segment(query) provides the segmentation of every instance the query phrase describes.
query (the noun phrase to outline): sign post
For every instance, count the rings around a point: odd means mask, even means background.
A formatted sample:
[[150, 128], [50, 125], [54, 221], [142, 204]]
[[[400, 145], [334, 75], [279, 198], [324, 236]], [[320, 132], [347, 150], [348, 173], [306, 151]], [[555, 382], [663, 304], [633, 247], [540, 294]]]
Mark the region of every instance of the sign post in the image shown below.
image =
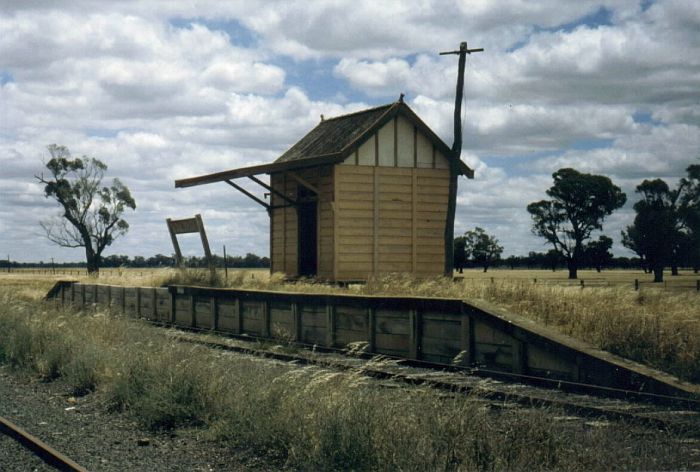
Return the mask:
[[168, 218], [166, 220], [176, 256], [176, 261], [178, 268], [183, 269], [183, 258], [177, 238], [177, 234], [199, 233], [211, 275], [213, 280], [215, 274], [215, 270], [212, 257], [203, 222], [200, 213], [191, 218], [175, 220]]

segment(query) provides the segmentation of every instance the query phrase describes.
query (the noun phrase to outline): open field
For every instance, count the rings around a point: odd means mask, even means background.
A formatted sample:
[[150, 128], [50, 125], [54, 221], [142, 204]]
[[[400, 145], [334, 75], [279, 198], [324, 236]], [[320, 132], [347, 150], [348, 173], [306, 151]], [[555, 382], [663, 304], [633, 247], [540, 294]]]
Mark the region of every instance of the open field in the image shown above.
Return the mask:
[[695, 273], [690, 270], [680, 270], [678, 276], [672, 276], [670, 270], [664, 271], [664, 283], [653, 284], [653, 274], [646, 274], [641, 270], [604, 270], [600, 272], [593, 270], [578, 270], [578, 280], [569, 280], [567, 270], [540, 270], [518, 269], [512, 270], [495, 268], [485, 273], [479, 269], [466, 269], [463, 274], [455, 273], [456, 277], [461, 277], [465, 280], [502, 280], [525, 281], [532, 283], [561, 285], [568, 286], [581, 286], [582, 282], [584, 287], [622, 287], [635, 288], [635, 281], [638, 281], [640, 289], [651, 288], [663, 288], [676, 290], [698, 290], [698, 283], [700, 279], [700, 273]]
[[[270, 275], [265, 269], [230, 271], [228, 281], [219, 276], [216, 285], [253, 289], [319, 293], [352, 293], [378, 295], [429, 296], [487, 301], [556, 329], [563, 333], [613, 353], [654, 367], [691, 382], [700, 383], [700, 293], [693, 289], [675, 290], [659, 286], [643, 285], [639, 291], [634, 290], [634, 279], [646, 275], [639, 271], [581, 271], [582, 280], [594, 280], [582, 289], [579, 284], [571, 285], [563, 272], [514, 270], [495, 270], [486, 274], [477, 270], [465, 271], [463, 281], [450, 282], [442, 278], [418, 279], [397, 274], [372, 279], [366, 284], [346, 288], [306, 282], [285, 283], [279, 274]], [[133, 286], [159, 286], [170, 283], [205, 285], [209, 283], [207, 270], [193, 270], [182, 273], [169, 269], [147, 270], [143, 269], [124, 269], [103, 272], [97, 281], [111, 284]], [[38, 297], [46, 293], [55, 280], [66, 278], [59, 275], [19, 272], [0, 274], [0, 285], [15, 285], [20, 293], [30, 297]], [[685, 272], [670, 283], [698, 279], [697, 275]], [[81, 276], [74, 279], [95, 282], [92, 278]], [[602, 285], [603, 279], [610, 284]]]
[[[594, 270], [578, 270], [578, 280], [569, 280], [567, 270], [511, 269], [494, 268], [485, 273], [480, 269], [465, 269], [463, 273], [455, 272], [455, 278], [466, 281], [503, 280], [528, 282], [536, 284], [549, 284], [567, 286], [587, 287], [627, 287], [635, 290], [635, 281], [639, 283], [638, 289], [652, 288], [657, 289], [662, 288], [676, 290], [699, 290], [700, 273], [695, 273], [691, 270], [681, 270], [678, 276], [672, 276], [670, 270], [664, 272], [665, 281], [660, 284], [653, 284], [653, 274], [647, 274], [640, 270], [627, 270], [617, 269], [598, 272]], [[164, 276], [173, 272], [173, 269], [131, 268], [101, 268], [99, 279], [109, 284], [133, 284], [137, 281], [146, 285], [152, 285], [161, 281]], [[73, 269], [21, 268], [0, 272], [0, 276], [13, 275], [32, 275], [41, 278], [86, 280], [87, 276], [85, 269]], [[222, 284], [234, 286], [239, 284], [243, 276], [265, 282], [270, 279], [269, 269], [250, 269], [230, 268], [227, 273], [231, 284]], [[224, 281], [224, 269], [216, 269], [219, 276]]]
[[441, 394], [424, 388], [407, 387], [365, 379], [360, 372], [339, 372], [313, 367], [300, 367], [232, 355], [201, 347], [177, 343], [162, 330], [139, 322], [100, 312], [89, 314], [60, 309], [37, 301], [41, 284], [25, 285], [15, 278], [11, 285], [0, 284], [0, 362], [50, 381], [61, 377], [76, 395], [98, 395], [106, 409], [131, 415], [148, 428], [164, 430], [185, 429], [236, 448], [248, 448], [303, 470], [674, 470], [700, 467], [690, 439], [659, 431], [616, 422], [584, 421], [550, 409], [493, 408], [478, 399]]

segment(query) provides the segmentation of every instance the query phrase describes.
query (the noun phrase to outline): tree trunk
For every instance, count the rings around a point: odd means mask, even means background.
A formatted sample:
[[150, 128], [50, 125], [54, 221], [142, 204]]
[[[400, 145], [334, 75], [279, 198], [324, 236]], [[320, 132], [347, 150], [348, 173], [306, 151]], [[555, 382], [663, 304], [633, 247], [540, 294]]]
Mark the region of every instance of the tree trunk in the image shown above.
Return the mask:
[[484, 267], [483, 272], [486, 273], [488, 269], [489, 266], [488, 265], [484, 265]]
[[97, 254], [90, 248], [86, 248], [86, 253], [87, 269], [88, 275], [98, 275], [101, 261], [101, 257]]
[[570, 279], [577, 279], [577, 265], [572, 261], [568, 261], [567, 264], [569, 274], [568, 277]]
[[678, 265], [675, 264], [671, 266], [671, 275], [674, 276], [678, 276], [679, 274], [678, 269]]
[[653, 267], [654, 278], [653, 282], [656, 283], [662, 283], [663, 281], [663, 266], [657, 266]]

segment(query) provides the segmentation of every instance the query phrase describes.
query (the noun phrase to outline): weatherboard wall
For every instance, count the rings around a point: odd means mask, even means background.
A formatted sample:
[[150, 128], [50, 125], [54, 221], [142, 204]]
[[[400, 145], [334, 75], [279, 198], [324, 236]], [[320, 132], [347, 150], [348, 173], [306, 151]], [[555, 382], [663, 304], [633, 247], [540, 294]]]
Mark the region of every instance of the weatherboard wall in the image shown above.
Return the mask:
[[[448, 200], [449, 172], [447, 159], [418, 128], [400, 114], [387, 123], [362, 143], [341, 164], [297, 170], [295, 174], [318, 189], [317, 254], [317, 274], [320, 278], [339, 281], [366, 280], [372, 273], [405, 272], [422, 276], [442, 274], [444, 262], [444, 229]], [[299, 231], [297, 210], [273, 191], [270, 233], [271, 270], [291, 276], [298, 276]], [[295, 201], [300, 182], [289, 172], [271, 174], [271, 187]]]
[[411, 122], [402, 116], [398, 116], [382, 127], [341, 164], [335, 167], [334, 180], [335, 237], [334, 244], [335, 267], [334, 280], [365, 280], [371, 274], [394, 272], [405, 272], [424, 276], [442, 273], [444, 261], [444, 229], [448, 199], [449, 173], [447, 160]]

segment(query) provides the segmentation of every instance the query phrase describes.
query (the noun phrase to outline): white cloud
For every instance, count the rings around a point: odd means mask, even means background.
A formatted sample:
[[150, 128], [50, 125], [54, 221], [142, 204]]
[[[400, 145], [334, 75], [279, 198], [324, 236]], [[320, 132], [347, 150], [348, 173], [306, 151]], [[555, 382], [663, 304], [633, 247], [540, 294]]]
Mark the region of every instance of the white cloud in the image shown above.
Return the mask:
[[[588, 0], [565, 4], [555, 0], [489, 2], [427, 0], [419, 3], [360, 1], [193, 2], [76, 0], [69, 2], [30, 0], [0, 3], [0, 245], [18, 259], [83, 258], [81, 253], [60, 251], [40, 238], [37, 220], [56, 211], [33, 180], [51, 142], [66, 144], [76, 153], [99, 157], [110, 165], [108, 177], [119, 176], [132, 189], [139, 208], [129, 219], [132, 231], [110, 251], [145, 255], [171, 251], [163, 219], [203, 212], [214, 241], [227, 241], [228, 251], [267, 253], [267, 214], [253, 202], [222, 184], [175, 191], [173, 179], [271, 161], [318, 123], [320, 115], [333, 116], [396, 98], [403, 91], [409, 104], [449, 145], [452, 141], [452, 117], [457, 58], [436, 53], [455, 48], [463, 40], [486, 51], [467, 58], [463, 160], [476, 169], [476, 180], [461, 180], [457, 221], [462, 231], [479, 225], [496, 234], [510, 254], [546, 249], [530, 232], [525, 204], [543, 197], [554, 170], [564, 166], [610, 175], [630, 193], [642, 178], [659, 176], [674, 181], [699, 154], [700, 5], [682, 0], [656, 1], [643, 12], [638, 2]], [[326, 66], [334, 90], [322, 99], [302, 71]], [[615, 237], [631, 215], [629, 208], [610, 218], [611, 234]], [[611, 13], [605, 25], [587, 25], [578, 20], [587, 15], [605, 15], [602, 5]], [[286, 69], [291, 62], [303, 74], [293, 87]], [[251, 40], [239, 41], [236, 27]], [[195, 240], [188, 250], [199, 251]]]

